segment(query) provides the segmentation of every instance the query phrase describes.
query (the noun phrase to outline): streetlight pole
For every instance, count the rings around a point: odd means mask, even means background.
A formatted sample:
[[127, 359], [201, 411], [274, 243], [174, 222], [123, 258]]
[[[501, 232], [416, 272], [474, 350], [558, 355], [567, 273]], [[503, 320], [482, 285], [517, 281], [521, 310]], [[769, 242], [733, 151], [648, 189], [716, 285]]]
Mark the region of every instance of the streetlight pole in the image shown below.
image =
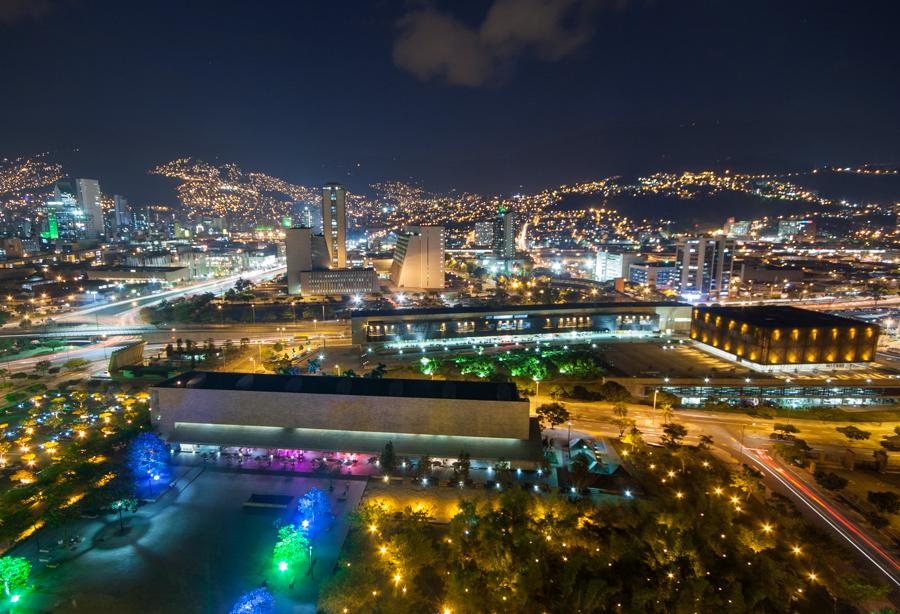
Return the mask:
[[567, 447], [567, 456], [568, 460], [571, 460], [571, 430], [572, 422], [568, 420], [568, 424]]

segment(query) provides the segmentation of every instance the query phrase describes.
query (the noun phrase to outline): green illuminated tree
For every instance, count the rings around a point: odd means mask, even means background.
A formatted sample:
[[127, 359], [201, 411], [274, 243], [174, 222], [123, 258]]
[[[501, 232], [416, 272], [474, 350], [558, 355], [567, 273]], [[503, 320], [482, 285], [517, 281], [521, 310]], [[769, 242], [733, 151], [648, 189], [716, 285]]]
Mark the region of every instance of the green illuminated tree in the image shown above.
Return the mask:
[[26, 587], [30, 573], [31, 565], [25, 557], [0, 556], [0, 582], [3, 586], [4, 592], [6, 596], [12, 596]]
[[278, 540], [275, 545], [273, 551], [273, 561], [280, 571], [286, 571], [290, 566], [298, 564], [308, 557], [309, 553], [309, 541], [305, 534], [295, 525], [289, 524], [280, 528], [278, 532]]

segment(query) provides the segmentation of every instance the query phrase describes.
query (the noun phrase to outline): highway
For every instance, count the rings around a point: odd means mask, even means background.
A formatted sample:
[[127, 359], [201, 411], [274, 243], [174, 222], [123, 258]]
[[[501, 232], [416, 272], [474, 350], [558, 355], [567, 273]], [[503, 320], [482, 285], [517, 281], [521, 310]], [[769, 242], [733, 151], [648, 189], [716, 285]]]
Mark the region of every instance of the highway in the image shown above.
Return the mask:
[[85, 307], [54, 317], [56, 323], [82, 323], [96, 328], [109, 327], [139, 328], [147, 326], [138, 317], [142, 308], [156, 304], [165, 299], [170, 300], [193, 295], [206, 293], [221, 294], [234, 286], [239, 278], [254, 282], [270, 279], [284, 272], [285, 266], [257, 271], [252, 271], [208, 281], [199, 282], [137, 298], [99, 304]]

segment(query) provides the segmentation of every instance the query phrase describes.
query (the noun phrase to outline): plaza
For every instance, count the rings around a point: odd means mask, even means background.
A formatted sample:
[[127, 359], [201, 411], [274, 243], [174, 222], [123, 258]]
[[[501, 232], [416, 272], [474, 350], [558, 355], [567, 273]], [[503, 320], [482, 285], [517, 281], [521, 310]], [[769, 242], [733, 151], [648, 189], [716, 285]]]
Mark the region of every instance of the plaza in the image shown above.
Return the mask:
[[[74, 612], [140, 612], [150, 614], [227, 611], [241, 594], [266, 583], [276, 595], [278, 612], [314, 612], [319, 582], [331, 573], [347, 531], [347, 512], [356, 508], [366, 482], [352, 479], [335, 481], [333, 492], [329, 493], [335, 518], [331, 528], [313, 541], [313, 578], [306, 577], [306, 569], [281, 574], [273, 568], [271, 552], [276, 539], [275, 521], [288, 519], [296, 511], [296, 499], [315, 486], [328, 493], [329, 480], [287, 475], [280, 472], [239, 472], [193, 464], [175, 465], [178, 474], [174, 486], [154, 501], [142, 506], [135, 515], [125, 514], [126, 534], [120, 534], [117, 516], [79, 520], [66, 529], [67, 535], [82, 540], [74, 546], [48, 546], [53, 532], [43, 531], [40, 543], [33, 537], [17, 546], [10, 554], [27, 557], [35, 567], [33, 578], [36, 588], [25, 597], [22, 606], [35, 611]], [[246, 507], [245, 503], [253, 495], [283, 495], [293, 498], [287, 509]]]

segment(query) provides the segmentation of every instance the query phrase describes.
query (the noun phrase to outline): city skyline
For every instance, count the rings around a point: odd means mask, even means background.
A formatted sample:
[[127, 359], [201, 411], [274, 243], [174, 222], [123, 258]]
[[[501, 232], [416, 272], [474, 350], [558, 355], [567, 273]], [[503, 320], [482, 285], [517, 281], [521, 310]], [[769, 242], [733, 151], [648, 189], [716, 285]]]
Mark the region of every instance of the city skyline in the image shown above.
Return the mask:
[[[835, 3], [758, 3], [749, 7], [703, 3], [512, 2], [497, 0], [463, 7], [443, 3], [369, 8], [348, 13], [343, 5], [274, 5], [262, 13], [243, 3], [197, 4], [187, 8], [156, 4], [126, 15], [113, 3], [41, 3], [42, 11], [21, 9], [13, 2], [0, 10], [0, 57], [8, 58], [8, 82], [26, 97], [7, 97], [3, 103], [4, 156], [12, 157], [50, 151], [76, 176], [95, 177], [136, 202], [164, 202], [170, 191], [145, 170], [185, 154], [212, 161], [235, 161], [303, 185], [339, 181], [354, 189], [380, 180], [418, 178], [438, 192], [453, 189], [501, 194], [616, 175], [703, 169], [761, 171], [870, 163], [897, 163], [900, 125], [892, 110], [899, 93], [889, 70], [897, 60], [889, 26], [897, 9], [888, 3], [852, 6]], [[64, 106], [39, 93], [47, 73], [69, 99]], [[328, 29], [305, 28], [311, 23], [341, 23], [337, 46], [322, 46]], [[77, 30], [82, 38], [63, 55], [46, 40], [64, 40]], [[167, 44], [138, 42], [164, 31]], [[520, 16], [526, 13], [543, 17], [537, 25]], [[116, 48], [109, 57], [98, 50]]]

